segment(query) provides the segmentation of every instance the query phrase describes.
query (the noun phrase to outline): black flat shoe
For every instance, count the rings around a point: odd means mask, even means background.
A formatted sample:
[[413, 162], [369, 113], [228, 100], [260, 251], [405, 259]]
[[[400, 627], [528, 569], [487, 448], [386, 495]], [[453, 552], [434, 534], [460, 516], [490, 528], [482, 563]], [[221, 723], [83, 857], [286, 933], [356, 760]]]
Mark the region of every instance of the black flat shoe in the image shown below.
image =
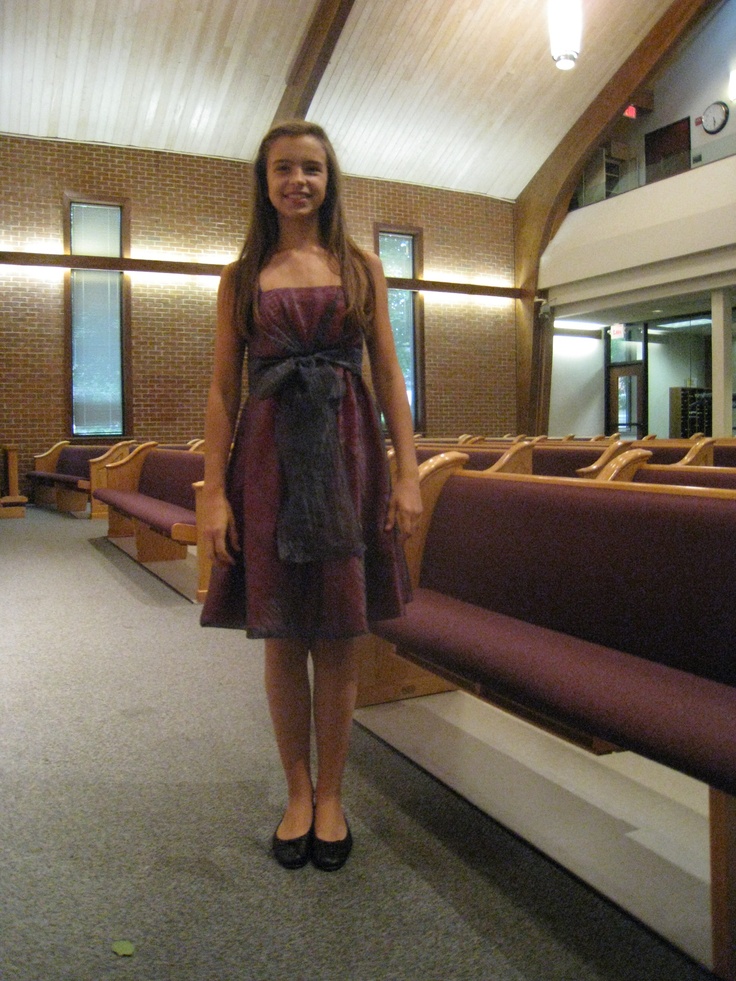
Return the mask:
[[344, 865], [348, 858], [352, 849], [353, 843], [351, 832], [348, 825], [346, 837], [341, 840], [332, 842], [322, 840], [314, 836], [311, 849], [311, 858], [314, 866], [323, 871], [336, 871]]
[[310, 859], [313, 841], [313, 825], [306, 834], [292, 839], [280, 839], [275, 832], [272, 839], [272, 853], [277, 862], [284, 868], [293, 870], [304, 867]]

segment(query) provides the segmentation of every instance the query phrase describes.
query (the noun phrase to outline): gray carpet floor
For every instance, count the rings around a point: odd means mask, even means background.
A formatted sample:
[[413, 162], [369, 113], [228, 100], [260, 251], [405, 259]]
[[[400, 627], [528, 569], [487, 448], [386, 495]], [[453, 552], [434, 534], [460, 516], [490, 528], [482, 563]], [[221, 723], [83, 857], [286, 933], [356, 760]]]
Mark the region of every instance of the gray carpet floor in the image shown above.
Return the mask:
[[[710, 975], [357, 725], [346, 778], [346, 804], [357, 844], [346, 868], [330, 876], [312, 868], [285, 872], [269, 856], [269, 839], [282, 811], [284, 790], [262, 687], [262, 645], [234, 632], [200, 628], [195, 607], [104, 540], [105, 525], [30, 508], [24, 520], [0, 521], [0, 981], [458, 981], [697, 981]], [[113, 952], [119, 940], [133, 944], [130, 957]]]

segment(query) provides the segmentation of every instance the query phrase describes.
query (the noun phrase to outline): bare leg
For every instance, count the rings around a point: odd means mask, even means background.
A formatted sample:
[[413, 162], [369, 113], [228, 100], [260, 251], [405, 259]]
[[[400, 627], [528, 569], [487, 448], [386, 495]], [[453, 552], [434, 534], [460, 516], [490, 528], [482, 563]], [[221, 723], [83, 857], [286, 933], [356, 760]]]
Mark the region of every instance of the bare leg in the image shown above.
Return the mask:
[[282, 821], [277, 830], [278, 837], [287, 840], [299, 837], [307, 833], [313, 821], [313, 790], [310, 764], [311, 696], [308, 672], [308, 645], [298, 640], [266, 639], [265, 644], [265, 680], [267, 696], [278, 749], [287, 782], [288, 804]]
[[322, 840], [330, 842], [345, 839], [347, 829], [342, 807], [342, 779], [348, 751], [357, 691], [357, 645], [353, 639], [317, 643], [312, 652], [314, 667], [314, 694], [313, 699], [318, 759], [318, 775], [315, 799], [315, 835]]

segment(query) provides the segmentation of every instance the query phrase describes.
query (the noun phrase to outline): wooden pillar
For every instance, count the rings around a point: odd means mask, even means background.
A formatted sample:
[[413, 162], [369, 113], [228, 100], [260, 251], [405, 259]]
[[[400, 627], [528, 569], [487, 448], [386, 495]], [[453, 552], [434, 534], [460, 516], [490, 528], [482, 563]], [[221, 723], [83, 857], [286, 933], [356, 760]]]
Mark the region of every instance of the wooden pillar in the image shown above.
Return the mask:
[[731, 292], [728, 288], [714, 291], [711, 295], [712, 325], [711, 343], [712, 348], [712, 436], [717, 437], [731, 437], [733, 426], [733, 411], [732, 407], [733, 391], [733, 337], [731, 303]]
[[736, 981], [736, 797], [711, 788], [710, 793], [711, 896], [711, 911], [713, 950], [713, 970], [716, 976], [727, 981]]
[[2, 444], [0, 449], [5, 459], [5, 471], [0, 483], [4, 485], [0, 487], [0, 519], [25, 517], [25, 506], [28, 498], [19, 494], [18, 461], [18, 447]]

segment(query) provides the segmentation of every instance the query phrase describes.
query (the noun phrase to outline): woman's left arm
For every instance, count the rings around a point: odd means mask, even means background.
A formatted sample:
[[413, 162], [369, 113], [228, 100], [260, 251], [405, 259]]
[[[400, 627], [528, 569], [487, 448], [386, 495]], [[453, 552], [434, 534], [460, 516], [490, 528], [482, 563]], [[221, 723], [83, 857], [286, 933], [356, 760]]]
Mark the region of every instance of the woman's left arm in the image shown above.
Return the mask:
[[411, 535], [416, 528], [422, 508], [418, 479], [418, 470], [413, 430], [413, 422], [404, 380], [397, 356], [389, 317], [387, 284], [380, 260], [374, 253], [364, 253], [374, 285], [375, 309], [373, 329], [366, 341], [370, 360], [372, 380], [379, 405], [384, 415], [395, 453], [396, 475], [393, 485], [386, 526], [387, 530], [397, 525], [402, 535]]

